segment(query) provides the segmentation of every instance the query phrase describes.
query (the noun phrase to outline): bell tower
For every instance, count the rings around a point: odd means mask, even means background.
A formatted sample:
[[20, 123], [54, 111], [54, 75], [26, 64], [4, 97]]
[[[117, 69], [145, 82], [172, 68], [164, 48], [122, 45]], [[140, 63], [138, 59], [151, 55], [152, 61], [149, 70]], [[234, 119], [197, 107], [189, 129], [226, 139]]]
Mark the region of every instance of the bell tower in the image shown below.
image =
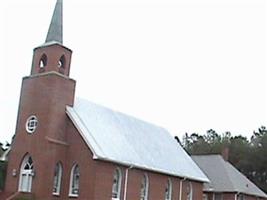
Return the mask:
[[[54, 167], [58, 163], [66, 164], [66, 158], [68, 147], [68, 138], [66, 134], [69, 120], [66, 114], [66, 106], [73, 106], [75, 93], [75, 88], [76, 82], [69, 77], [72, 51], [63, 45], [62, 8], [63, 4], [62, 0], [57, 0], [45, 43], [35, 48], [33, 52], [33, 58], [30, 75], [23, 78], [22, 83], [16, 127], [15, 136], [11, 146], [11, 150], [9, 157], [5, 189], [8, 194], [23, 194], [25, 193], [34, 195], [36, 199], [50, 199], [53, 195], [53, 181]], [[27, 169], [23, 168], [25, 163], [30, 163], [31, 168]]]
[[63, 4], [62, 0], [58, 0], [56, 4], [50, 25], [45, 42], [44, 44], [39, 46], [34, 49], [33, 60], [32, 64], [31, 75], [48, 72], [54, 71], [69, 77], [70, 66], [72, 51], [63, 45], [63, 12], [62, 8]]

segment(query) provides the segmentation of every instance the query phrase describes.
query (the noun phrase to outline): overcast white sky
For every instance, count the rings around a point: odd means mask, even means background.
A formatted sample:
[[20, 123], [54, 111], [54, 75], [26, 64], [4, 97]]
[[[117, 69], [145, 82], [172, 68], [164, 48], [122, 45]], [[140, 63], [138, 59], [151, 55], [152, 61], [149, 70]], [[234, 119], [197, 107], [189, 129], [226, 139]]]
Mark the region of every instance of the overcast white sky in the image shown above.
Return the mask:
[[[266, 4], [264, 0], [143, 0], [64, 0], [64, 44], [73, 50], [73, 56], [70, 76], [77, 81], [76, 96], [82, 97], [94, 102], [134, 116], [166, 128], [174, 135], [181, 137], [185, 132], [189, 133], [196, 132], [202, 133], [211, 128], [220, 132], [231, 131], [234, 135], [241, 134], [250, 137], [253, 131], [262, 125], [267, 125], [267, 83], [266, 54]], [[31, 66], [33, 48], [44, 42], [56, 0], [13, 0], [11, 1], [0, 1], [0, 65], [1, 72], [0, 85], [0, 141], [10, 140], [15, 130], [21, 82], [23, 76], [29, 75]]]

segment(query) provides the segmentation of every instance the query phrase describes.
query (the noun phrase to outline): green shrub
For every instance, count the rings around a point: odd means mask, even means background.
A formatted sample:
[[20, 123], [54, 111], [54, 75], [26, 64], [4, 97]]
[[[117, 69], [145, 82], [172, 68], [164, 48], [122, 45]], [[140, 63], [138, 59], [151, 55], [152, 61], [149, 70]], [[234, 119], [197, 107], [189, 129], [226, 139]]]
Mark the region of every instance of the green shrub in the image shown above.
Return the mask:
[[7, 166], [7, 162], [0, 161], [0, 190], [3, 190], [4, 188], [5, 181], [6, 175]]

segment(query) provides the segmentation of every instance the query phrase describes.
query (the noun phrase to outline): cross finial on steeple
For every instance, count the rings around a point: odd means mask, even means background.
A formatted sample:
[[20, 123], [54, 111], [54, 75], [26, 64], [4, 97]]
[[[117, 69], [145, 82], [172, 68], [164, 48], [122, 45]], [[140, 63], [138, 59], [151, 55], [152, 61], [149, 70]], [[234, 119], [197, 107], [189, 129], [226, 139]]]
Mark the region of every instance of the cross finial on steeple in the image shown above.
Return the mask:
[[63, 42], [63, 16], [62, 18], [63, 13], [62, 9], [63, 5], [63, 1], [61, 0], [57, 0], [57, 2], [54, 11], [51, 21], [49, 29], [47, 35], [45, 43], [50, 42], [54, 41], [55, 42], [59, 42], [61, 45]]

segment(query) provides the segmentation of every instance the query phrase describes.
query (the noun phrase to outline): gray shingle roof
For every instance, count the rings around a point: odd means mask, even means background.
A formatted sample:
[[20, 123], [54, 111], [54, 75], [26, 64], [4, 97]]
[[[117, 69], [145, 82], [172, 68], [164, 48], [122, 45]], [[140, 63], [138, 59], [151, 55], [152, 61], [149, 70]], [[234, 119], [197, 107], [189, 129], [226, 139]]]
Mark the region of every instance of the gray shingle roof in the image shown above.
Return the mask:
[[95, 159], [106, 160], [128, 166], [134, 166], [134, 167], [176, 176], [183, 177], [204, 182], [209, 181], [203, 173], [190, 157], [175, 140], [165, 129], [126, 115], [89, 102], [85, 100], [76, 99], [73, 107], [68, 107], [66, 112], [93, 153]]
[[238, 192], [255, 196], [267, 198], [267, 195], [262, 191], [233, 166], [228, 162], [223, 159], [221, 155], [198, 155], [194, 156], [191, 156], [197, 164], [207, 176], [211, 182], [204, 185], [204, 190], [208, 191], [221, 192]]

